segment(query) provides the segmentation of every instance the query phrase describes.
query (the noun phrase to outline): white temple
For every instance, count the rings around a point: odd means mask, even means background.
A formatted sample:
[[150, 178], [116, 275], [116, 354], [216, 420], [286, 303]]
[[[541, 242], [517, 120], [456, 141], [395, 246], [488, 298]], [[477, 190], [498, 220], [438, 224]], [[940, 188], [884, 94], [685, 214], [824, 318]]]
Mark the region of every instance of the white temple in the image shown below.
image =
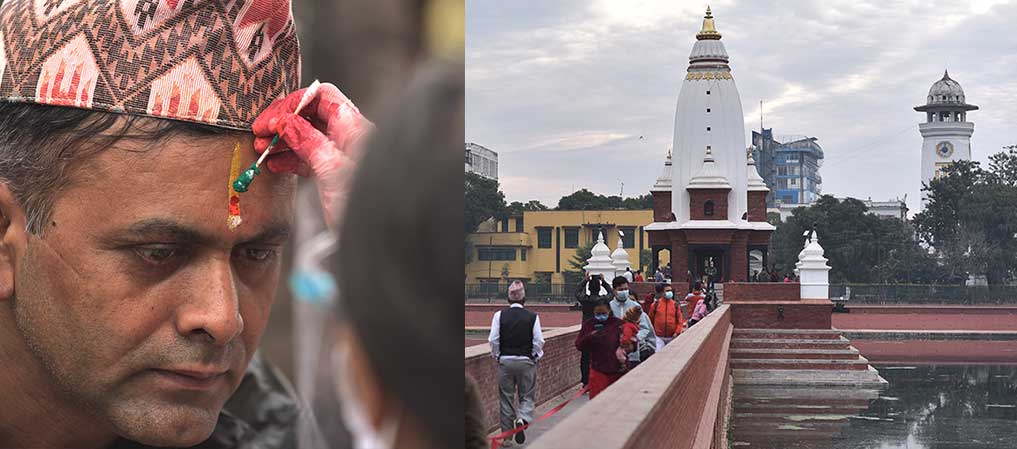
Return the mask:
[[720, 221], [726, 220], [735, 225], [746, 222], [742, 217], [747, 211], [747, 192], [744, 118], [740, 97], [728, 64], [729, 60], [720, 33], [716, 30], [711, 12], [708, 6], [702, 29], [697, 35], [689, 57], [690, 63], [677, 100], [673, 143], [674, 161], [672, 208], [680, 225], [690, 220], [689, 195], [686, 189], [693, 177], [704, 163], [708, 146], [712, 151], [716, 170], [724, 176], [730, 185], [727, 217], [716, 217]]
[[587, 260], [587, 264], [584, 269], [589, 275], [601, 275], [605, 279], [609, 281], [615, 276], [616, 268], [615, 268], [609, 247], [605, 244], [602, 231], [598, 236], [597, 243], [591, 248], [591, 257]]
[[701, 279], [704, 274], [718, 281], [734, 280], [741, 281], [748, 279], [750, 251], [760, 265], [766, 262], [769, 237], [774, 227], [765, 221], [765, 197], [768, 190], [746, 155], [744, 117], [739, 95], [729, 65], [729, 59], [708, 7], [701, 28], [691, 49], [688, 67], [677, 100], [673, 145], [663, 172], [651, 191], [654, 203], [654, 222], [645, 226], [656, 261], [661, 251], [670, 250], [672, 272], [676, 280]]

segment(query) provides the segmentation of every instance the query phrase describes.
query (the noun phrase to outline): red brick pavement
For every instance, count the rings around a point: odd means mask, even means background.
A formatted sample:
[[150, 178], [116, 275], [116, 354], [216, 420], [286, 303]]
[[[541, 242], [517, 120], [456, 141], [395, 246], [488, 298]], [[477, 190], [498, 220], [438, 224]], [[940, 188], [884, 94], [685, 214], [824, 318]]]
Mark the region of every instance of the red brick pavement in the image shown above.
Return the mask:
[[1017, 363], [1017, 341], [953, 340], [923, 340], [877, 341], [854, 339], [851, 343], [872, 363], [953, 363], [964, 364], [977, 363], [1012, 364]]

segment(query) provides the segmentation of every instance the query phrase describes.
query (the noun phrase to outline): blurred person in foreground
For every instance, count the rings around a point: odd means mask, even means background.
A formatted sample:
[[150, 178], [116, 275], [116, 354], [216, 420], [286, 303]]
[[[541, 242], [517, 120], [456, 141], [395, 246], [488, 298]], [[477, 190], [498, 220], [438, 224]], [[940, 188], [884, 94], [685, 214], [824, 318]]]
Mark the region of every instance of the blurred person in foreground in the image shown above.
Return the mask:
[[[462, 359], [463, 292], [461, 281], [463, 259], [452, 249], [462, 244], [462, 205], [461, 168], [464, 115], [464, 79], [461, 65], [435, 64], [420, 68], [391, 116], [383, 117], [366, 147], [348, 196], [347, 207], [339, 222], [338, 251], [328, 259], [330, 270], [337, 278], [339, 295], [334, 314], [339, 323], [334, 333], [333, 371], [345, 423], [352, 435], [355, 448], [445, 449], [463, 446], [463, 403], [459, 400], [464, 378], [449, 373]], [[324, 426], [330, 417], [318, 417]]]

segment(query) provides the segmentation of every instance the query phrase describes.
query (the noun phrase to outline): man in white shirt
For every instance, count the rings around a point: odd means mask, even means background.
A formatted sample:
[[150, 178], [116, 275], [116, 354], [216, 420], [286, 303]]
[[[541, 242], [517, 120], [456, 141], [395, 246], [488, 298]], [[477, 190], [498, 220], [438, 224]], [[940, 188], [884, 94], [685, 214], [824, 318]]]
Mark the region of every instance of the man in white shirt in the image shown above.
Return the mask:
[[[509, 307], [495, 313], [492, 322], [489, 338], [492, 355], [499, 363], [499, 372], [500, 424], [502, 431], [526, 425], [532, 421], [535, 404], [537, 360], [544, 354], [542, 350], [544, 343], [539, 318], [537, 314], [524, 308], [525, 292], [523, 284], [519, 281], [514, 281], [510, 286], [508, 292]], [[525, 441], [525, 431], [519, 431], [514, 438], [515, 442], [521, 444]], [[517, 393], [519, 400], [519, 408], [517, 416], [514, 404]]]

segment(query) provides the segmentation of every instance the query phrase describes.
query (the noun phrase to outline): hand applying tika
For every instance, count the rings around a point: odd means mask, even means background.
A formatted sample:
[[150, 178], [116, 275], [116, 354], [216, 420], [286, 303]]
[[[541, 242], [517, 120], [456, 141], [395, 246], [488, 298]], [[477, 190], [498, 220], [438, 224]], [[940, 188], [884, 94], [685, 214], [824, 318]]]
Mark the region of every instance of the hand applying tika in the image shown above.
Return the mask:
[[374, 128], [373, 124], [362, 115], [357, 107], [332, 83], [321, 83], [315, 96], [298, 113], [294, 114], [306, 89], [298, 90], [272, 104], [261, 113], [251, 126], [255, 136], [254, 149], [259, 155], [268, 148], [275, 136], [280, 136], [265, 162], [266, 169], [273, 173], [295, 173], [301, 176], [310, 176], [315, 179], [326, 221], [331, 229], [335, 230], [345, 205], [350, 181], [364, 144], [365, 138]]

